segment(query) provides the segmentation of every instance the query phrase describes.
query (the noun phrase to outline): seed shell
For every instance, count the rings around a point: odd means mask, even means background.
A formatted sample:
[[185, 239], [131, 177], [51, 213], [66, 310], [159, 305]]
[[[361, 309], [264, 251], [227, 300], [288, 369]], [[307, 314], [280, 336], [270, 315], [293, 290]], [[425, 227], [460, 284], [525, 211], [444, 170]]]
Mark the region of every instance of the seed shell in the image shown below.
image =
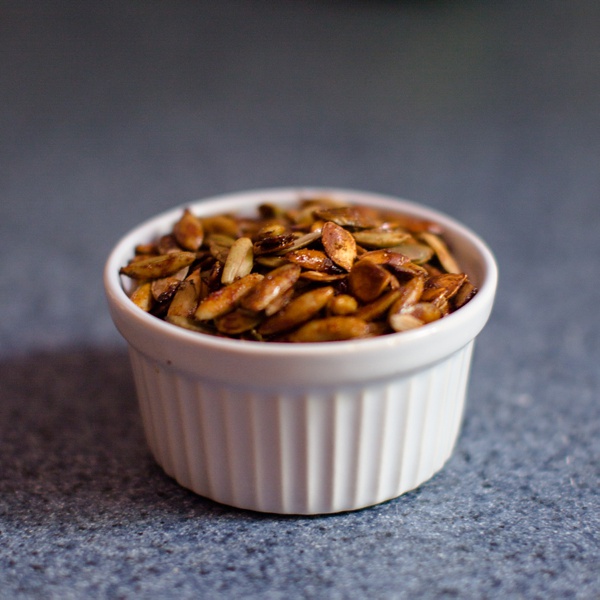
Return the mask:
[[193, 215], [187, 207], [179, 220], [174, 226], [173, 231], [174, 236], [180, 246], [185, 249], [191, 251], [197, 251], [202, 245], [204, 237], [204, 228], [200, 219]]
[[268, 336], [292, 329], [309, 320], [323, 308], [334, 295], [334, 289], [328, 286], [311, 290], [297, 297], [275, 314], [267, 319], [259, 326], [258, 331], [260, 334]]
[[359, 260], [353, 267], [349, 275], [348, 280], [351, 292], [362, 302], [366, 303], [371, 302], [381, 295], [385, 289], [389, 286], [391, 279], [391, 274], [383, 267], [368, 260]]
[[252, 290], [263, 278], [262, 274], [252, 273], [226, 286], [218, 289], [210, 294], [199, 304], [194, 316], [198, 321], [204, 321], [214, 319], [235, 309], [240, 299]]
[[242, 237], [235, 240], [229, 250], [224, 265], [221, 278], [221, 282], [225, 285], [232, 283], [236, 280], [249, 274], [253, 268], [253, 244], [251, 239], [247, 237]]
[[153, 256], [134, 261], [120, 269], [120, 273], [125, 275], [134, 279], [151, 280], [169, 276], [175, 274], [183, 268], [192, 264], [196, 257], [195, 253], [180, 251], [158, 256]]
[[327, 221], [323, 226], [321, 234], [323, 246], [327, 255], [333, 262], [341, 267], [346, 271], [350, 271], [356, 257], [356, 243], [353, 236], [347, 230], [331, 221]]
[[264, 310], [271, 302], [291, 288], [299, 278], [301, 268], [297, 265], [287, 263], [277, 268], [270, 272], [242, 299], [241, 306], [246, 309], [256, 312]]

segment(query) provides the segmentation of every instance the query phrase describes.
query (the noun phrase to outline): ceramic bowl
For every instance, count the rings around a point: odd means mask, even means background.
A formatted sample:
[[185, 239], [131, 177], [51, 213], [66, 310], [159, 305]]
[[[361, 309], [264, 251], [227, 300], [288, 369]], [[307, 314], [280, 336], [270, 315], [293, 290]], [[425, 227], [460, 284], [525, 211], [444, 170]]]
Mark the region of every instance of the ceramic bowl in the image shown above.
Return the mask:
[[474, 340], [488, 320], [496, 291], [497, 269], [493, 254], [477, 235], [450, 217], [416, 203], [366, 192], [333, 189], [285, 188], [235, 193], [186, 204], [198, 217], [229, 212], [254, 214], [259, 203], [295, 204], [301, 196], [322, 195], [393, 210], [439, 222], [459, 262], [479, 291], [469, 303], [441, 320], [411, 331], [352, 341], [293, 344], [226, 339], [179, 328], [140, 310], [128, 299], [119, 270], [133, 255], [135, 245], [150, 241], [171, 230], [184, 206], [177, 207], [143, 223], [122, 238], [107, 259], [104, 280], [110, 312], [117, 328], [127, 341], [145, 433], [152, 453], [166, 473], [188, 489], [218, 502], [241, 508], [283, 514], [321, 514], [360, 509], [393, 499], [429, 480], [449, 460], [460, 431]]

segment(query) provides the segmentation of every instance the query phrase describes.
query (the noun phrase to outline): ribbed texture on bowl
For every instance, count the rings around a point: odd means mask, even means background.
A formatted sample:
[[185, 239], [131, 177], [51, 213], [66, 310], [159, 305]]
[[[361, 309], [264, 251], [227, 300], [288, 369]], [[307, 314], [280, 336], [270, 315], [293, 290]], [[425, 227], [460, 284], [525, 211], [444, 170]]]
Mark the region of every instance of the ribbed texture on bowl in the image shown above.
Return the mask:
[[158, 463], [182, 485], [201, 495], [229, 505], [259, 511], [286, 514], [320, 514], [359, 509], [394, 498], [426, 481], [441, 468], [451, 455], [461, 425], [473, 341], [444, 360], [414, 374], [358, 386], [325, 387], [306, 390], [238, 387], [216, 382], [195, 379], [155, 361], [131, 347], [130, 353], [147, 441]]

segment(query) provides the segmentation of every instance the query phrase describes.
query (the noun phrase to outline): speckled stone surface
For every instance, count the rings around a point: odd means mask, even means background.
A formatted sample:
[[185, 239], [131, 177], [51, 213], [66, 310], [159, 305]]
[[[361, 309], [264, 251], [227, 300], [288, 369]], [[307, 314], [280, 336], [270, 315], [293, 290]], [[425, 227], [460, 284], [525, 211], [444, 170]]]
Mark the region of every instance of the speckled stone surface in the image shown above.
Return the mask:
[[[484, 3], [472, 1], [206, 1], [0, 2], [0, 571], [0, 598], [95, 598], [598, 598], [600, 594], [600, 167], [600, 4], [593, 0]], [[495, 311], [476, 345], [466, 416], [456, 451], [444, 470], [416, 491], [371, 509], [326, 517], [282, 517], [235, 510], [199, 497], [179, 487], [156, 466], [145, 444], [126, 351], [109, 318], [101, 284], [101, 269], [112, 244], [137, 222], [171, 206], [220, 192], [295, 184], [349, 187], [390, 193], [427, 203], [461, 220], [484, 236], [498, 257], [501, 279]]]

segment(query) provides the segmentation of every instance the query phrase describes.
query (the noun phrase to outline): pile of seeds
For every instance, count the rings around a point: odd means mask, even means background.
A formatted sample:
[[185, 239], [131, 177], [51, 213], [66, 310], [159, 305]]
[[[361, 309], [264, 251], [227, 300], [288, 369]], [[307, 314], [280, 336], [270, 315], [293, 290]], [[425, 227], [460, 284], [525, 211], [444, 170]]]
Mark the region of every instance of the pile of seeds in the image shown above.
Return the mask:
[[476, 290], [451, 253], [438, 224], [367, 206], [343, 206], [325, 197], [302, 200], [292, 208], [261, 204], [255, 218], [226, 214], [199, 218], [186, 208], [170, 233], [151, 243], [136, 246], [134, 258], [119, 271], [136, 282], [130, 297], [139, 308], [178, 326], [208, 334], [248, 340], [287, 342], [319, 342], [368, 337], [409, 330], [442, 318], [463, 306], [474, 296]]

